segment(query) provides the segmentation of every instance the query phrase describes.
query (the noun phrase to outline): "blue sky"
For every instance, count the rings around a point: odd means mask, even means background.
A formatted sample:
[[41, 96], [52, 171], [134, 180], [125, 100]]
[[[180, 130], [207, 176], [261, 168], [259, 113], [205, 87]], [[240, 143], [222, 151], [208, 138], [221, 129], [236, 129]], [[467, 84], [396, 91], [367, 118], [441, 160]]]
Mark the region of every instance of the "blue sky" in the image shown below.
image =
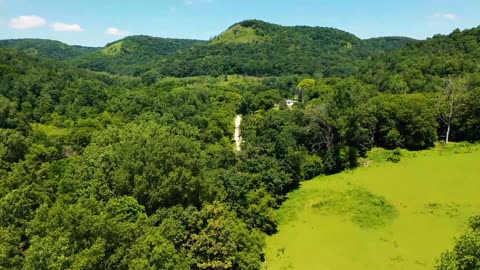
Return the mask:
[[231, 25], [242, 20], [253, 18], [284, 25], [328, 26], [338, 28], [352, 33], [362, 38], [385, 36], [406, 36], [421, 39], [440, 33], [446, 34], [456, 28], [465, 29], [480, 25], [480, 0], [474, 0], [345, 0], [94, 0], [0, 0], [0, 39], [17, 38], [45, 38], [58, 40], [71, 44], [94, 46], [101, 46], [127, 35], [142, 34], [162, 37], [208, 39], [220, 33]]

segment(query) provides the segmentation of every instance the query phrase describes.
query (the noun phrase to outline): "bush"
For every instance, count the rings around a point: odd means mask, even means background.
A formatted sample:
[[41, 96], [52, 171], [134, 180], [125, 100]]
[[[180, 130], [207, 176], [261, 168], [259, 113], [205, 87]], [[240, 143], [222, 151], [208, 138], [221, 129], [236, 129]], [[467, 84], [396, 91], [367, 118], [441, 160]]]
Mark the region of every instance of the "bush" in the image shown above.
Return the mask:
[[453, 249], [442, 254], [436, 265], [436, 269], [443, 270], [459, 270], [480, 269], [480, 215], [476, 215], [470, 219], [469, 226], [466, 233], [457, 239], [455, 245]]
[[400, 147], [402, 147], [403, 143], [402, 135], [400, 133], [396, 128], [392, 128], [387, 134], [385, 138], [385, 143], [386, 148], [390, 149], [394, 149]]
[[304, 179], [311, 179], [323, 173], [323, 161], [321, 157], [314, 155], [307, 155], [303, 164], [302, 169], [304, 177]]
[[391, 162], [396, 163], [400, 162], [402, 154], [400, 148], [396, 148], [398, 149], [393, 150], [387, 158], [387, 161]]

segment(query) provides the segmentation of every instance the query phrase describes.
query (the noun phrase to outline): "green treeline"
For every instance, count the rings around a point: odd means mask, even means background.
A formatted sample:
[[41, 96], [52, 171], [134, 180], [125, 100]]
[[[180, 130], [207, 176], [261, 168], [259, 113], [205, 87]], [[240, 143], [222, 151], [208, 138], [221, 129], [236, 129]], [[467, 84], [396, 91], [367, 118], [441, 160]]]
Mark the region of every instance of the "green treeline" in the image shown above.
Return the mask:
[[52, 40], [38, 39], [14, 39], [10, 40], [0, 40], [0, 48], [14, 48], [18, 50], [22, 51], [30, 55], [45, 57], [51, 58], [57, 60], [67, 60], [72, 58], [77, 57], [83, 56], [99, 50], [99, 48], [85, 47], [79, 46], [71, 46], [61, 42]]
[[[235, 74], [255, 76], [281, 76], [295, 74], [306, 74], [329, 77], [333, 76], [348, 77], [358, 71], [359, 62], [382, 52], [400, 48], [413, 39], [402, 37], [391, 37], [363, 40], [349, 33], [332, 28], [299, 26], [295, 27], [287, 27], [256, 20], [247, 20], [234, 25], [223, 33], [209, 41], [157, 38], [145, 36], [133, 36], [108, 44], [103, 48], [81, 48], [77, 46], [66, 48], [64, 43], [60, 48], [56, 41], [50, 41], [30, 40], [16, 40], [0, 41], [0, 47], [16, 48], [29, 52], [38, 52], [38, 55], [66, 61], [75, 66], [96, 71], [103, 71], [116, 74], [143, 76], [149, 78], [156, 78], [165, 76], [184, 77], [208, 75], [216, 77], [227, 74]], [[89, 49], [90, 53], [81, 53]]]
[[[416, 150], [427, 149], [448, 135], [452, 141], [480, 141], [480, 75], [477, 61], [480, 48], [477, 28], [423, 41], [407, 41], [394, 38], [363, 41], [339, 30], [293, 27], [281, 32], [282, 27], [248, 20], [206, 44], [200, 43], [187, 50], [174, 40], [161, 61], [142, 66], [151, 51], [148, 44], [157, 42], [141, 36], [134, 44], [124, 39], [92, 53], [89, 57], [103, 56], [118, 60], [100, 60], [88, 68], [106, 72], [98, 73], [76, 67], [70, 62], [62, 63], [13, 49], [0, 49], [0, 268], [24, 269], [259, 269], [263, 261], [264, 236], [276, 232], [275, 210], [300, 183], [317, 175], [334, 173], [357, 166], [358, 159], [375, 146]], [[242, 114], [242, 152], [236, 152], [232, 140], [235, 114]], [[444, 255], [442, 260], [462, 260], [463, 253], [453, 251]], [[286, 105], [286, 100], [295, 97], [300, 101], [290, 110]], [[315, 47], [317, 39], [330, 41]], [[294, 52], [308, 48], [303, 56]], [[138, 76], [112, 75], [118, 73]]]

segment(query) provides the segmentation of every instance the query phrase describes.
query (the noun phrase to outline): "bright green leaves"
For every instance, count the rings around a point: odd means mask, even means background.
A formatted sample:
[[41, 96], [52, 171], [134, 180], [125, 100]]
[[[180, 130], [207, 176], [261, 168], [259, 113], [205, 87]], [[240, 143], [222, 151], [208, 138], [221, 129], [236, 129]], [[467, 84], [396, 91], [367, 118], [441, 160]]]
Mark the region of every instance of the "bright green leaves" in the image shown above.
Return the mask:
[[153, 228], [147, 231], [146, 231], [144, 235], [140, 237], [130, 249], [125, 259], [129, 269], [136, 270], [141, 270], [145, 269], [147, 270], [164, 269], [169, 270], [180, 269], [189, 269], [188, 259], [186, 258], [185, 254], [179, 254], [172, 243], [165, 239], [165, 238], [158, 229]]
[[209, 181], [204, 181], [203, 172], [205, 165], [205, 158], [198, 142], [192, 140], [182, 134], [176, 134], [169, 127], [161, 126], [152, 122], [146, 122], [141, 124], [131, 124], [127, 127], [122, 129], [111, 128], [97, 135], [93, 144], [85, 149], [85, 154], [72, 169], [72, 179], [83, 179], [95, 186], [103, 186], [105, 190], [110, 190], [113, 195], [128, 195], [134, 197], [151, 213], [160, 207], [178, 205], [201, 205], [204, 199], [208, 201]]
[[242, 269], [256, 269], [260, 268], [260, 264], [263, 245], [263, 236], [256, 230], [248, 231], [244, 223], [237, 219], [233, 212], [229, 211], [225, 205], [217, 203], [205, 206], [200, 212], [201, 221], [198, 233], [192, 235], [191, 242], [191, 250], [194, 261], [196, 265], [199, 269], [233, 269], [237, 268]]
[[442, 270], [472, 270], [480, 268], [480, 221], [480, 215], [475, 215], [477, 216], [472, 217], [469, 223], [469, 227], [465, 233], [457, 239], [455, 245], [453, 249], [442, 254], [436, 266], [437, 269]]
[[428, 95], [418, 94], [412, 94], [410, 95], [380, 95], [370, 101], [375, 116], [378, 121], [375, 136], [377, 145], [390, 149], [394, 149], [400, 147], [415, 150], [421, 150], [432, 146], [437, 139], [437, 124], [435, 111], [431, 100]]
[[117, 268], [123, 264], [123, 259], [135, 240], [140, 235], [143, 222], [147, 218], [142, 208], [133, 198], [125, 197], [120, 197], [116, 199], [112, 199], [106, 204], [92, 198], [82, 199], [72, 204], [59, 200], [49, 208], [47, 204], [42, 205], [37, 212], [35, 217], [28, 225], [27, 234], [30, 239], [30, 246], [25, 255], [25, 268], [30, 269], [105, 269], [110, 267]]

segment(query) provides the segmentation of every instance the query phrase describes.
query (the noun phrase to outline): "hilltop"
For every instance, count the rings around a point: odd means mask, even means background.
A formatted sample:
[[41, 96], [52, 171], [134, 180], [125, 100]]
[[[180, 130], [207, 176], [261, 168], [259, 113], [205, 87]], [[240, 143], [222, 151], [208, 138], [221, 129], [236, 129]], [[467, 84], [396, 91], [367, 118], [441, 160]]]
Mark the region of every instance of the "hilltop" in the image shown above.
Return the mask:
[[0, 48], [13, 48], [24, 52], [30, 55], [37, 55], [43, 57], [51, 58], [57, 60], [65, 60], [84, 55], [94, 52], [101, 48], [89, 47], [77, 46], [73, 46], [63, 43], [59, 41], [44, 39], [11, 39], [9, 40], [0, 40]]
[[70, 62], [76, 66], [96, 71], [103, 71], [113, 73], [136, 75], [144, 72], [151, 68], [155, 62], [180, 51], [188, 49], [195, 45], [204, 43], [205, 41], [184, 39], [174, 39], [153, 37], [142, 35], [130, 36], [125, 38], [108, 44], [100, 50], [70, 60]]
[[222, 33], [208, 41], [181, 39], [174, 39], [145, 36], [131, 36], [111, 43], [102, 48], [87, 48], [69, 45], [53, 41], [31, 40], [8, 40], [0, 42], [0, 47], [11, 47], [26, 51], [37, 51], [39, 56], [65, 60], [76, 66], [96, 71], [102, 71], [116, 74], [139, 75], [149, 72], [158, 75], [184, 77], [202, 75], [240, 74], [257, 76], [297, 74], [308, 74], [327, 77], [334, 76], [346, 77], [356, 73], [358, 62], [383, 52], [398, 49], [412, 40], [401, 37], [363, 40], [350, 33], [335, 28], [302, 26], [283, 26], [256, 20], [246, 20], [233, 25]]
[[334, 76], [345, 77], [354, 74], [357, 70], [356, 64], [361, 61], [384, 51], [399, 48], [412, 39], [405, 38], [385, 38], [382, 43], [363, 40], [350, 33], [333, 28], [325, 27], [293, 26], [283, 26], [256, 20], [246, 20], [233, 25], [218, 36], [213, 38], [209, 43], [197, 46], [180, 54], [171, 55], [167, 61], [157, 63], [157, 73], [183, 77], [187, 76], [206, 75], [239, 74], [258, 76], [296, 74], [308, 74], [327, 77]]
[[426, 40], [418, 41], [413, 41], [400, 48], [375, 57], [367, 65], [362, 68], [360, 73], [363, 80], [377, 84], [382, 91], [389, 91], [399, 93], [422, 91], [440, 91], [444, 88], [443, 78], [450, 76], [460, 76], [463, 74], [472, 74], [480, 72], [480, 27], [460, 31], [459, 28], [447, 35], [437, 35]]

